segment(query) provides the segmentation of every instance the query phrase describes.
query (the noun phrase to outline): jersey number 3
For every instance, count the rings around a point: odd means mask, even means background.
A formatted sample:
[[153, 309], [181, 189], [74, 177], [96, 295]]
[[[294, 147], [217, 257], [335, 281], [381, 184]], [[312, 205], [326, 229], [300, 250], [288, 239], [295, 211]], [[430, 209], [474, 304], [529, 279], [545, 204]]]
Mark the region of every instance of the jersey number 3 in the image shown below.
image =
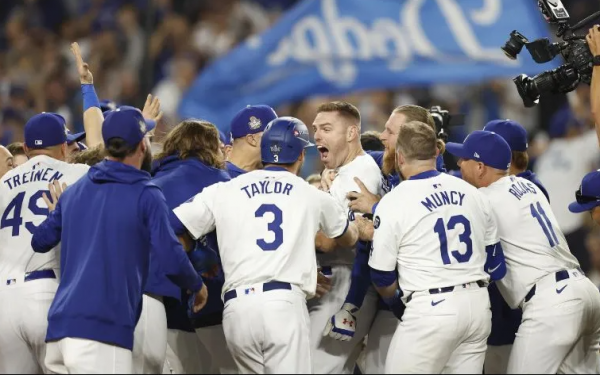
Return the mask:
[[274, 233], [274, 240], [271, 242], [267, 242], [263, 239], [258, 239], [256, 242], [259, 247], [264, 251], [274, 251], [278, 249], [283, 242], [283, 231], [281, 226], [283, 221], [282, 212], [276, 205], [272, 204], [262, 204], [255, 212], [255, 217], [260, 218], [264, 217], [265, 213], [272, 213], [274, 217], [273, 221], [270, 222], [267, 227], [268, 231]]
[[[20, 228], [23, 223], [22, 212], [22, 207], [25, 196], [25, 192], [21, 192], [8, 204], [5, 211], [2, 215], [0, 222], [0, 229], [8, 227], [12, 227], [12, 237], [19, 236], [20, 232]], [[48, 208], [38, 206], [37, 201], [40, 200], [45, 192], [47, 196], [51, 196], [48, 190], [40, 190], [32, 195], [28, 202], [28, 209], [35, 215], [44, 216], [48, 216], [49, 212]], [[32, 222], [25, 222], [25, 228], [32, 234], [36, 227]]]
[[471, 235], [471, 226], [469, 220], [462, 215], [451, 216], [446, 227], [442, 218], [438, 219], [434, 227], [434, 232], [438, 234], [440, 245], [441, 256], [444, 264], [447, 265], [451, 263], [448, 250], [448, 242], [446, 230], [454, 230], [457, 224], [462, 224], [464, 230], [459, 236], [460, 242], [466, 244], [466, 250], [463, 254], [458, 250], [452, 250], [451, 253], [454, 258], [460, 263], [465, 263], [469, 261], [473, 253]]

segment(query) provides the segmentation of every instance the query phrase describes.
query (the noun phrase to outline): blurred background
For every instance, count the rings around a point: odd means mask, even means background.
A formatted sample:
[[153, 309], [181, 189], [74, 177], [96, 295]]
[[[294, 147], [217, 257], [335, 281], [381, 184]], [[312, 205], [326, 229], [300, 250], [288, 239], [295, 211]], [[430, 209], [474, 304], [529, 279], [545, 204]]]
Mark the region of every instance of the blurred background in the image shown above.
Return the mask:
[[[157, 139], [180, 120], [179, 104], [193, 83], [206, 67], [223, 57], [248, 38], [266, 31], [297, 4], [298, 0], [1, 0], [0, 6], [0, 145], [22, 140], [23, 127], [29, 116], [42, 111], [57, 112], [64, 116], [73, 132], [82, 130], [82, 107], [79, 81], [69, 47], [71, 42], [78, 40], [85, 60], [90, 64], [99, 98], [141, 107], [149, 92], [160, 97], [165, 117], [157, 133]], [[589, 108], [589, 86], [583, 85], [568, 95], [543, 95], [539, 105], [531, 109], [525, 108], [510, 77], [465, 84], [400, 85], [390, 89], [349, 90], [341, 95], [307, 96], [276, 106], [277, 114], [296, 116], [310, 126], [314, 118], [316, 107], [324, 101], [347, 100], [358, 106], [363, 118], [363, 130], [381, 131], [392, 109], [400, 104], [439, 105], [453, 113], [466, 114], [465, 124], [451, 129], [450, 139], [460, 142], [469, 131], [481, 128], [490, 119], [507, 118], [519, 121], [529, 132], [531, 166], [548, 189], [554, 211], [572, 247], [588, 271], [600, 265], [600, 232], [591, 226], [587, 215], [572, 215], [565, 206], [572, 200], [581, 178], [585, 173], [599, 167], [600, 156]], [[573, 24], [600, 9], [599, 0], [564, 0]], [[321, 171], [319, 159], [312, 156], [303, 170], [305, 175]], [[448, 169], [456, 168], [455, 161], [446, 156]]]

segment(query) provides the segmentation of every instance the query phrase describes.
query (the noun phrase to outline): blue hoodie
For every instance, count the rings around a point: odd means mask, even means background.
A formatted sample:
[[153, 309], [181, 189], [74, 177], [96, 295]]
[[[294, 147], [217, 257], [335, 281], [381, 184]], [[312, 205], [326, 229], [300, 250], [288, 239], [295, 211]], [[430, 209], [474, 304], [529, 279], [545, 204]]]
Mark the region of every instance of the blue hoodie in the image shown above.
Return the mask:
[[142, 309], [142, 292], [148, 276], [150, 252], [155, 252], [165, 273], [181, 287], [197, 292], [203, 285], [202, 280], [192, 266], [169, 223], [169, 211], [160, 189], [150, 182], [150, 174], [119, 162], [105, 160], [91, 168], [86, 176], [70, 187], [63, 193], [56, 208], [36, 230], [32, 239], [32, 247], [37, 252], [47, 252], [61, 241], [61, 280], [48, 316], [48, 328], [46, 341], [55, 341], [65, 338], [81, 338], [106, 343], [133, 350], [133, 333]]
[[247, 171], [240, 168], [228, 161], [226, 163], [226, 168], [227, 172], [231, 178], [235, 178], [242, 174], [248, 173], [247, 172]]
[[[182, 160], [174, 155], [164, 158], [156, 163], [153, 170], [154, 177], [153, 182], [163, 190], [169, 209], [173, 209], [199, 193], [206, 187], [219, 182], [231, 180], [226, 171], [210, 167], [198, 159], [192, 158]], [[191, 332], [193, 328], [187, 314], [187, 304], [181, 304], [182, 291], [165, 277], [151, 257], [150, 267], [151, 271], [146, 288], [147, 292], [169, 297], [164, 301], [167, 314], [167, 324], [169, 329], [176, 329]], [[205, 270], [207, 264], [216, 264], [220, 263], [218, 256], [216, 232], [212, 232], [200, 241], [198, 247], [189, 255], [196, 270], [200, 272]], [[198, 315], [203, 316], [216, 312], [221, 315], [223, 305], [220, 298], [224, 277], [216, 279], [207, 279], [206, 283], [209, 295], [207, 304]], [[185, 229], [176, 222], [175, 231], [181, 234]], [[172, 223], [176, 220], [172, 217]]]

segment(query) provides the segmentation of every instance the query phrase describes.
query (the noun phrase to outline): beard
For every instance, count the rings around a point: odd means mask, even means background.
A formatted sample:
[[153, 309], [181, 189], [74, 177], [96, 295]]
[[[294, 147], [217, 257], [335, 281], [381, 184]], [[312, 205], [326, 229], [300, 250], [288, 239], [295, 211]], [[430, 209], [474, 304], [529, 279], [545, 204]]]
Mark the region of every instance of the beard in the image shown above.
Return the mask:
[[152, 169], [152, 156], [151, 149], [147, 148], [142, 162], [141, 169], [142, 170], [147, 172], [150, 173]]
[[390, 152], [387, 148], [384, 152], [383, 158], [382, 171], [385, 175], [389, 175], [393, 174], [398, 171], [397, 170], [395, 155], [395, 152]]

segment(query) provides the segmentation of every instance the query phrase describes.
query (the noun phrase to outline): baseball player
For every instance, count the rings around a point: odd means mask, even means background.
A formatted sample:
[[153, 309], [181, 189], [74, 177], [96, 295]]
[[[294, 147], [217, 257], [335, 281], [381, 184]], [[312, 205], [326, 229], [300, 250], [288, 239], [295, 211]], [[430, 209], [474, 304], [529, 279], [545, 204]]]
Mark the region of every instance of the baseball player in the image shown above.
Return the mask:
[[65, 191], [50, 215], [34, 232], [31, 244], [35, 252], [46, 253], [62, 240], [61, 257], [61, 280], [48, 315], [47, 349], [45, 364], [51, 373], [131, 373], [132, 367], [133, 330], [141, 314], [142, 291], [148, 276], [148, 265], [151, 251], [165, 272], [176, 284], [195, 293], [198, 310], [205, 303], [206, 291], [200, 276], [196, 273], [169, 225], [169, 212], [160, 189], [148, 182], [151, 158], [149, 141], [145, 134], [154, 128], [155, 123], [144, 119], [140, 110], [121, 107], [107, 115], [102, 131], [108, 159], [92, 167], [86, 177]]
[[[511, 309], [502, 297], [495, 282], [488, 287], [492, 309], [492, 329], [488, 341], [488, 348], [484, 368], [486, 374], [506, 374], [509, 359], [516, 333], [522, 319], [521, 309]], [[525, 179], [535, 184], [549, 201], [548, 193], [533, 171], [527, 170], [529, 162], [529, 157], [527, 152], [528, 144], [527, 131], [516, 121], [499, 119], [488, 122], [482, 130], [494, 132], [502, 137], [508, 144], [511, 150], [511, 163], [508, 175], [515, 175]]]
[[230, 129], [231, 149], [226, 164], [227, 170], [232, 179], [241, 174], [261, 168], [260, 141], [264, 130], [268, 123], [278, 117], [273, 109], [266, 105], [249, 106], [237, 112], [230, 125]]
[[[383, 189], [384, 193], [389, 191], [400, 183], [400, 177], [394, 165], [395, 157], [395, 147], [399, 130], [402, 125], [411, 121], [419, 121], [427, 124], [436, 131], [435, 122], [429, 111], [423, 107], [412, 105], [404, 105], [398, 107], [393, 111], [385, 125], [385, 131], [379, 135], [384, 147], [384, 152], [366, 151], [378, 164], [384, 174], [385, 182]], [[379, 299], [378, 310], [373, 322], [369, 330], [367, 343], [365, 350], [363, 371], [367, 373], [383, 373], [385, 369], [385, 361], [395, 329], [404, 310], [404, 306], [401, 302], [393, 306], [393, 310]], [[359, 276], [354, 277], [346, 301], [359, 306], [371, 282], [368, 264], [368, 253], [364, 254], [358, 253], [353, 268], [353, 274], [357, 272]], [[360, 192], [350, 192], [347, 196], [350, 208], [354, 213], [372, 214], [381, 197], [372, 193], [358, 180]], [[442, 155], [444, 148], [443, 142], [438, 139], [438, 146], [440, 153], [436, 160], [436, 167], [438, 171], [445, 172]], [[365, 225], [372, 227], [372, 223], [363, 221]], [[372, 237], [367, 239], [372, 242]]]
[[[482, 373], [487, 338], [491, 328], [491, 318], [489, 296], [486, 287], [490, 278], [484, 270], [487, 252], [501, 254], [494, 218], [490, 208], [482, 194], [465, 182], [436, 170], [436, 158], [439, 153], [436, 134], [429, 125], [419, 122], [409, 122], [400, 127], [396, 146], [398, 169], [405, 181], [381, 199], [376, 209], [374, 219], [375, 230], [372, 254], [369, 263], [372, 279], [378, 291], [388, 303], [402, 296], [407, 308], [393, 337], [386, 361], [385, 373]], [[503, 263], [498, 263], [496, 272], [501, 272]], [[511, 161], [508, 154], [505, 166]]]
[[[223, 157], [220, 153], [218, 132], [214, 125], [205, 121], [187, 120], [182, 122], [170, 131], [164, 140], [162, 152], [155, 156], [156, 161], [153, 173], [154, 177], [153, 182], [162, 189], [170, 209], [175, 208], [210, 185], [231, 180], [224, 168]], [[150, 287], [154, 292], [165, 296], [165, 306], [167, 313], [168, 343], [187, 373], [200, 373], [204, 368], [206, 373], [230, 372], [235, 370], [235, 364], [226, 346], [221, 323], [223, 304], [220, 297], [223, 281], [206, 278], [205, 283], [209, 295], [206, 306], [198, 313], [198, 317], [209, 317], [202, 319], [205, 327], [216, 325], [219, 329], [204, 335], [197, 335], [187, 312], [187, 296], [180, 303], [181, 291], [162, 276]], [[211, 233], [200, 241], [202, 247], [208, 243], [216, 245], [216, 233]], [[205, 339], [203, 357], [198, 357], [199, 336]], [[189, 255], [196, 265], [195, 256], [199, 249]], [[186, 228], [174, 228], [177, 234], [181, 234]], [[157, 340], [152, 329], [152, 340]], [[221, 340], [224, 345], [218, 345], [217, 340]]]
[[[346, 300], [351, 283], [352, 267], [356, 252], [368, 252], [368, 246], [343, 248], [329, 254], [318, 254], [317, 258], [324, 274], [331, 276], [332, 284], [330, 293], [317, 300], [309, 301], [309, 309], [311, 320], [311, 336], [312, 354], [315, 372], [320, 373], [351, 373], [360, 353], [362, 342], [370, 327], [377, 308], [377, 295], [371, 287], [362, 305], [355, 305], [352, 300]], [[315, 142], [326, 169], [335, 170], [336, 175], [329, 189], [329, 193], [344, 207], [348, 207], [347, 193], [361, 190], [354, 178], [360, 178], [366, 188], [374, 194], [382, 194], [383, 179], [379, 168], [372, 158], [363, 151], [360, 141], [360, 132], [361, 122], [359, 110], [350, 103], [340, 102], [331, 102], [319, 107], [313, 125]], [[331, 240], [317, 241], [317, 250], [331, 251]], [[347, 209], [349, 219], [354, 221], [354, 214]]]
[[13, 158], [13, 163], [14, 167], [16, 167], [20, 165], [25, 163], [28, 159], [24, 149], [24, 144], [21, 142], [14, 142], [5, 147], [12, 154]]
[[175, 213], [195, 239], [216, 228], [225, 279], [223, 299], [225, 304], [223, 323], [228, 346], [241, 373], [312, 373], [312, 367], [306, 298], [315, 295], [317, 279], [317, 267], [313, 240], [319, 228], [329, 237], [337, 239], [339, 246], [350, 246], [356, 242], [358, 233], [354, 225], [348, 222], [346, 213], [332, 197], [314, 188], [297, 176], [304, 160], [304, 148], [312, 145], [308, 139], [308, 129], [301, 121], [291, 117], [274, 119], [267, 127], [261, 141], [261, 159], [266, 168], [239, 176], [229, 182], [212, 185], [188, 202], [175, 209]]
[[26, 123], [24, 131], [25, 149], [30, 159], [23, 164], [5, 174], [0, 181], [0, 301], [0, 373], [39, 373], [44, 368], [45, 342], [48, 312], [58, 286], [58, 259], [54, 250], [44, 254], [35, 254], [31, 246], [32, 233], [48, 214], [48, 209], [43, 199], [44, 195], [50, 196], [47, 185], [56, 180], [62, 183], [72, 184], [87, 172], [89, 166], [69, 164], [65, 162], [67, 142], [65, 120], [60, 115], [53, 113], [43, 113], [34, 116]]
[[458, 157], [463, 179], [478, 188], [488, 198], [498, 225], [498, 231], [505, 254], [508, 271], [504, 279], [498, 282], [498, 288], [509, 306], [514, 309], [520, 307], [524, 314], [511, 352], [507, 370], [509, 374], [524, 373], [595, 373], [598, 345], [600, 338], [600, 296], [598, 290], [583, 274], [576, 259], [571, 253], [546, 197], [535, 184], [519, 177], [508, 175], [509, 163], [495, 163], [497, 156], [507, 154], [510, 161], [510, 147], [498, 134], [484, 131], [475, 131], [466, 138], [463, 144], [447, 144], [447, 151]]

